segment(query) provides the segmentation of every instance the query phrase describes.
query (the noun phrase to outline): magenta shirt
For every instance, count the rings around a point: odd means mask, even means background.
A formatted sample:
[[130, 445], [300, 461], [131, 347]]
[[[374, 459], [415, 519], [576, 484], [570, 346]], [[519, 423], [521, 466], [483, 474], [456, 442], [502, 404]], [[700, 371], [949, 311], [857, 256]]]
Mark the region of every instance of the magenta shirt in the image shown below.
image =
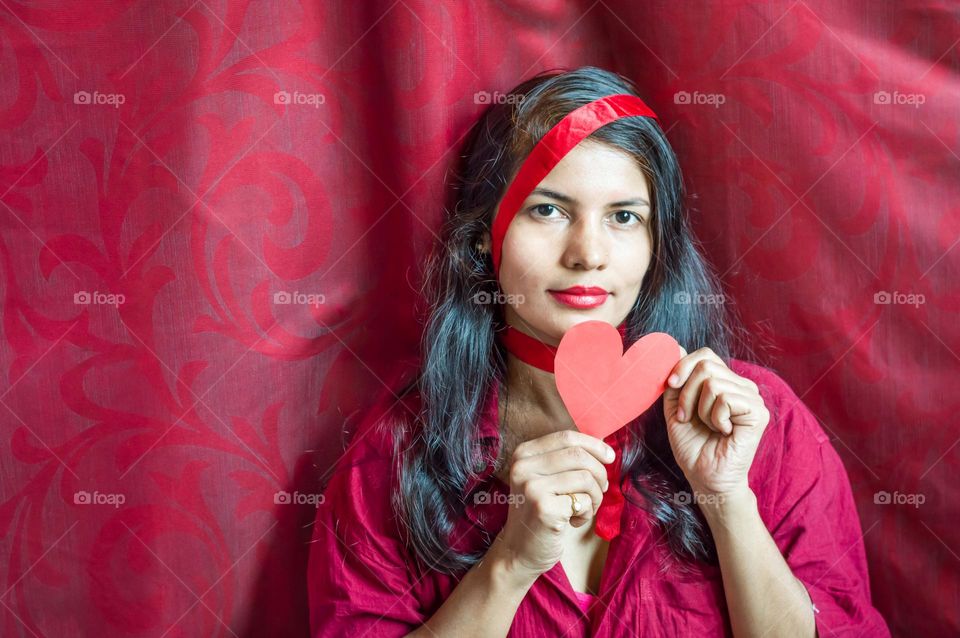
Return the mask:
[[[861, 529], [847, 474], [837, 453], [813, 415], [781, 378], [766, 368], [738, 360], [729, 362], [734, 372], [756, 382], [771, 416], [748, 477], [757, 498], [760, 515], [794, 574], [806, 587], [814, 604], [819, 636], [890, 636], [887, 626], [872, 604]], [[405, 635], [430, 619], [460, 580], [433, 570], [421, 574], [404, 545], [389, 501], [397, 464], [391, 453], [390, 434], [376, 427], [359, 431], [331, 477], [323, 503], [318, 507], [308, 567], [311, 636], [388, 637]], [[732, 636], [720, 570], [717, 566], [701, 565], [685, 570], [666, 560], [669, 554], [643, 510], [627, 502], [621, 518], [621, 534], [612, 540], [602, 574], [599, 595], [592, 600], [576, 595], [559, 562], [534, 583], [519, 607], [508, 636]], [[455, 529], [454, 547], [477, 549], [499, 532], [506, 520], [509, 504], [495, 496], [476, 505], [470, 495], [479, 488], [504, 497], [510, 490], [488, 469], [466, 489], [467, 512]], [[496, 389], [490, 393], [476, 436], [499, 446]], [[642, 503], [642, 497], [627, 482], [626, 496]], [[410, 409], [417, 410], [416, 397], [404, 399]]]

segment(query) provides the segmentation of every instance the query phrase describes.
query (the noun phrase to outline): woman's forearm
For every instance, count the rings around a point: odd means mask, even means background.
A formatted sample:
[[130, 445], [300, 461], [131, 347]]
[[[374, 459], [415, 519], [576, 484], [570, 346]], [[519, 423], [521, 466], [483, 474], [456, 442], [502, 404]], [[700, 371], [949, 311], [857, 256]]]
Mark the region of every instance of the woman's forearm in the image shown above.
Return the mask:
[[793, 574], [759, 515], [756, 498], [751, 490], [718, 499], [703, 499], [708, 503], [700, 505], [716, 543], [726, 599], [734, 635], [738, 638], [761, 636], [765, 638], [815, 636], [816, 632], [813, 608], [805, 587]]
[[507, 635], [518, 607], [537, 577], [517, 568], [507, 550], [502, 546], [498, 536], [482, 560], [472, 567], [464, 576], [444, 603], [426, 623], [408, 636], [418, 638], [427, 637], [470, 636], [502, 637]]

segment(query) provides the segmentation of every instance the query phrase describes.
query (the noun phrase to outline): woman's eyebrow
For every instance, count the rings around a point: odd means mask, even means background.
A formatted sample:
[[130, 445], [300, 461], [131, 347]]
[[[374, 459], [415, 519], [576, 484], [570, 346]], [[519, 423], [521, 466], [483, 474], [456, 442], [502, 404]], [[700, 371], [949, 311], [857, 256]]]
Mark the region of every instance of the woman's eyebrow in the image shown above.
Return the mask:
[[[530, 195], [540, 195], [566, 203], [576, 205], [580, 204], [577, 200], [567, 195], [545, 188], [535, 188]], [[642, 197], [637, 197], [632, 199], [609, 203], [606, 207], [635, 206], [650, 206], [648, 200]]]
[[615, 202], [611, 203], [606, 206], [610, 207], [631, 206], [650, 206], [649, 202], [645, 198], [639, 197], [633, 199]]

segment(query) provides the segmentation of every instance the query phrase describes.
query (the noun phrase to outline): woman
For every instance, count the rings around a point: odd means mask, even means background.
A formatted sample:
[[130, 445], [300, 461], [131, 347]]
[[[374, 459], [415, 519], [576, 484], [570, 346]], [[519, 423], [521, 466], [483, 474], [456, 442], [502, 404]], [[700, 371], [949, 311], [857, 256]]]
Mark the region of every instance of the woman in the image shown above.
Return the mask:
[[[570, 72], [543, 74], [517, 87], [506, 102], [489, 108], [470, 134], [453, 209], [427, 270], [430, 310], [424, 338], [422, 368], [388, 416], [361, 430], [337, 466], [318, 511], [309, 567], [311, 625], [315, 636], [720, 636], [888, 636], [886, 625], [871, 604], [862, 535], [845, 469], [816, 420], [788, 385], [768, 368], [731, 357], [732, 343], [742, 338], [724, 309], [719, 285], [697, 249], [682, 211], [683, 191], [680, 168], [655, 116], [624, 77], [587, 66]], [[668, 332], [683, 349], [662, 397], [642, 415], [603, 441], [577, 431], [556, 390], [551, 359], [566, 329], [588, 319], [618, 326], [627, 346], [649, 332]]]

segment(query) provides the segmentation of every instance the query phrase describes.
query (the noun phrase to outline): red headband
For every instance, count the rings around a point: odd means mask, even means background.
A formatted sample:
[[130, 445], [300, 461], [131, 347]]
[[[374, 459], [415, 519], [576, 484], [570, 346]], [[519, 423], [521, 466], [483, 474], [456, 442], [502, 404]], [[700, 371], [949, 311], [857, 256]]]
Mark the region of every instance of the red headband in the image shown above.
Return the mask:
[[523, 163], [503, 198], [493, 221], [491, 236], [494, 275], [498, 277], [503, 241], [510, 223], [529, 194], [572, 149], [599, 128], [620, 118], [634, 116], [644, 116], [658, 120], [655, 114], [639, 97], [629, 94], [617, 94], [604, 97], [579, 107], [562, 118], [534, 147]]

